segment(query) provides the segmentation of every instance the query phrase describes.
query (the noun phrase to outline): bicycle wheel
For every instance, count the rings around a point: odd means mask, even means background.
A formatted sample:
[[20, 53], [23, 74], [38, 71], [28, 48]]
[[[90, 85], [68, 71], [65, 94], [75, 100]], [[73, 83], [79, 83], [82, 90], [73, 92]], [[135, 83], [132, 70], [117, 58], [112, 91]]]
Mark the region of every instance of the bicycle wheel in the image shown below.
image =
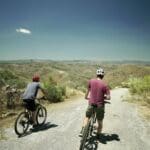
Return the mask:
[[96, 119], [95, 115], [93, 116], [92, 117], [90, 123], [89, 132], [89, 136], [93, 136], [92, 135], [94, 128], [94, 123], [96, 123]]
[[84, 127], [83, 136], [81, 140], [81, 142], [79, 150], [84, 150], [85, 145], [87, 140], [87, 138], [89, 134], [90, 124], [90, 120], [87, 125]]
[[42, 106], [38, 106], [36, 116], [36, 121], [38, 126], [39, 124], [39, 126], [44, 124], [46, 120], [47, 116], [47, 112], [46, 108]]
[[89, 129], [89, 136], [92, 136], [93, 130], [93, 122], [91, 121]]
[[15, 122], [15, 128], [14, 126], [15, 130], [15, 133], [20, 136], [24, 134], [25, 134], [25, 133], [27, 130], [29, 126], [29, 114], [27, 112], [23, 112], [21, 113], [20, 113]]

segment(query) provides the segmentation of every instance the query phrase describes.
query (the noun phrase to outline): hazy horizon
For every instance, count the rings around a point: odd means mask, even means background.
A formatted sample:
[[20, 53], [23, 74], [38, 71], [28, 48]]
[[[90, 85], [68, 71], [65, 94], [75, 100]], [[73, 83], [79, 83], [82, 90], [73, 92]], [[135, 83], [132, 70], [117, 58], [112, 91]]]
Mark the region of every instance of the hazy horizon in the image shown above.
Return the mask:
[[120, 59], [116, 60], [112, 60], [108, 59], [110, 60], [106, 60], [96, 59], [98, 60], [94, 59], [96, 60], [92, 59], [94, 60], [90, 59], [34, 59], [30, 58], [32, 59], [28, 58], [30, 59], [1, 59], [0, 62], [13, 62], [17, 61], [19, 62], [24, 61], [29, 62], [27, 61], [40, 62], [52, 61], [56, 62], [54, 61], [59, 62], [63, 61], [65, 62], [69, 61], [67, 62], [71, 61], [69, 62], [77, 62], [75, 61], [79, 62], [77, 61], [81, 62], [79, 61], [87, 62], [85, 61], [90, 62], [90, 61], [93, 62], [109, 62], [107, 63], [112, 62], [134, 62], [132, 63], [136, 62], [135, 63], [137, 62], [150, 63], [150, 60], [118, 60]]
[[38, 0], [28, 0], [24, 1], [16, 0], [10, 1], [6, 0], [4, 1], [0, 1], [0, 60], [40, 59], [49, 60], [94, 60], [119, 61], [126, 60], [133, 61], [131, 60], [140, 61], [150, 61], [150, 2], [146, 0], [141, 1], [139, 0], [128, 0], [124, 1], [116, 0], [93, 0], [95, 1], [87, 0], [46, 0], [42, 1]]

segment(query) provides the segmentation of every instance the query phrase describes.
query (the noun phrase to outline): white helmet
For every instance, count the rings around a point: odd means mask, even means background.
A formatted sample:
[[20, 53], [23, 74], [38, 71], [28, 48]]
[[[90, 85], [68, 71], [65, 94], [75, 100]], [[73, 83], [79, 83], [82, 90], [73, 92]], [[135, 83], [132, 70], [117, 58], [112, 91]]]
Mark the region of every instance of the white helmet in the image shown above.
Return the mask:
[[104, 77], [104, 73], [105, 74], [103, 69], [101, 68], [99, 68], [98, 70], [97, 68], [96, 75], [103, 75]]

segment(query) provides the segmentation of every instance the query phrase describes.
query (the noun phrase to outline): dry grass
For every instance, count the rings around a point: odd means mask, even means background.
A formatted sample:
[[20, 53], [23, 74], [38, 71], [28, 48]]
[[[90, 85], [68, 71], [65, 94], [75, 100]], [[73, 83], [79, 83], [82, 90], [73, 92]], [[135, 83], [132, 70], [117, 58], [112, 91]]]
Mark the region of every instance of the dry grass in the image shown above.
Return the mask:
[[0, 129], [0, 140], [6, 140], [5, 134], [3, 129], [1, 127]]
[[[32, 80], [31, 79], [32, 75], [36, 72], [40, 74], [41, 78], [41, 83], [47, 82], [46, 83], [50, 84], [48, 81], [49, 77], [52, 77], [54, 81], [58, 86], [62, 86], [66, 87], [66, 98], [68, 98], [79, 94], [79, 91], [85, 92], [86, 90], [87, 82], [90, 78], [95, 77], [95, 73], [96, 69], [100, 66], [105, 69], [106, 73], [104, 80], [106, 80], [111, 88], [122, 85], [122, 82], [126, 83], [128, 80], [129, 76], [136, 77], [143, 77], [146, 75], [150, 74], [150, 68], [149, 64], [148, 66], [143, 64], [139, 65], [140, 64], [131, 64], [124, 62], [123, 63], [103, 62], [81, 61], [57, 61], [44, 61], [38, 62], [30, 60], [29, 61], [11, 62], [0, 63], [0, 70], [5, 72], [6, 70], [10, 72], [9, 74], [4, 74], [4, 78], [7, 75], [8, 77], [3, 79], [5, 84], [9, 84], [9, 82], [13, 80], [8, 80], [7, 78], [11, 79], [10, 74], [11, 76], [11, 74], [15, 76], [18, 82], [19, 85], [19, 81], [23, 81], [27, 83]], [[6, 100], [4, 92], [1, 92], [0, 95], [1, 99], [0, 100], [0, 107], [3, 106], [1, 105], [6, 106]], [[16, 84], [16, 80], [12, 83], [12, 84]], [[0, 109], [0, 114], [2, 114], [2, 109]], [[23, 88], [19, 90], [24, 90]]]
[[136, 104], [138, 108], [139, 115], [143, 118], [149, 121], [150, 121], [150, 104], [149, 104], [144, 100], [146, 99], [141, 96], [137, 95], [132, 95], [130, 94], [123, 98], [124, 101], [128, 101], [128, 102]]
[[143, 104], [142, 107], [140, 104], [139, 108], [139, 111], [142, 116], [143, 117], [147, 120], [149, 120], [150, 122], [150, 107], [146, 107], [148, 106]]

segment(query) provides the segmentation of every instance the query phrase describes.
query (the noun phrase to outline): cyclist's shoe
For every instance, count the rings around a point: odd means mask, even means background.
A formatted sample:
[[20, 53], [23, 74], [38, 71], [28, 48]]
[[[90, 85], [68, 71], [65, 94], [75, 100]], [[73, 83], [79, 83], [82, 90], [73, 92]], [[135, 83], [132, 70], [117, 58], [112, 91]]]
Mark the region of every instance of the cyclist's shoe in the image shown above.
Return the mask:
[[83, 135], [84, 128], [83, 126], [79, 134], [79, 137], [82, 137]]
[[33, 128], [35, 128], [39, 126], [37, 124], [33, 124]]
[[30, 119], [29, 122], [31, 125], [34, 123], [32, 119]]
[[98, 138], [99, 140], [102, 136], [102, 133], [96, 133], [97, 140]]

